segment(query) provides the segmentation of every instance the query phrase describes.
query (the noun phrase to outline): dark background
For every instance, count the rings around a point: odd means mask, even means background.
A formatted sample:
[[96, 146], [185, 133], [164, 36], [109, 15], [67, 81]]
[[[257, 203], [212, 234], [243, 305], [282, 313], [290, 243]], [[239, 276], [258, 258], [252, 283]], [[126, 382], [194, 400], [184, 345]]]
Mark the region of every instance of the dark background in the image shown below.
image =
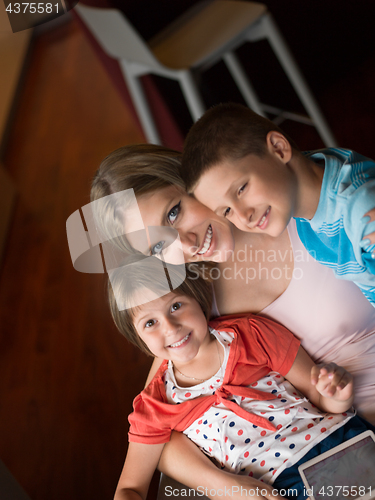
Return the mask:
[[[73, 269], [67, 245], [65, 223], [72, 213], [88, 202], [91, 179], [101, 160], [111, 151], [123, 145], [142, 141], [143, 137], [123, 98], [123, 82], [114, 77], [113, 65], [103, 59], [75, 17], [66, 16], [57, 23], [51, 22], [35, 33], [19, 92], [1, 161], [17, 189], [17, 201], [0, 272], [0, 457], [33, 500], [100, 500], [112, 498], [125, 456], [127, 443], [127, 415], [131, 410], [131, 400], [143, 386], [150, 360], [127, 344], [115, 330], [106, 305], [104, 276], [80, 274]], [[331, 0], [266, 0], [268, 6], [293, 53], [340, 145], [373, 157], [375, 110], [374, 24], [375, 4], [372, 0], [345, 1]], [[263, 43], [243, 45], [238, 54], [264, 102], [299, 111], [300, 104], [267, 44]], [[117, 2], [143, 35], [150, 37], [194, 2], [183, 0], [134, 0]], [[226, 100], [243, 101], [225, 67], [220, 63], [203, 75], [201, 86], [207, 106]], [[190, 116], [176, 83], [155, 78], [156, 84], [184, 134], [191, 126]], [[297, 142], [302, 149], [320, 148], [323, 144], [312, 127], [286, 122], [282, 126]], [[150, 499], [156, 494], [153, 486]]]
[[[323, 111], [341, 146], [359, 150], [362, 145], [362, 154], [372, 156], [372, 129], [375, 104], [373, 88], [375, 37], [374, 25], [375, 15], [375, 2], [368, 0], [351, 1], [325, 0], [266, 0], [260, 3], [267, 5]], [[299, 101], [267, 42], [244, 45], [238, 52], [241, 60], [260, 97], [261, 101], [295, 111], [304, 111]], [[114, 1], [109, 4], [123, 10], [142, 36], [149, 39], [196, 1], [173, 1], [164, 0], [158, 2], [158, 7], [150, 0], [134, 1]], [[244, 102], [223, 63], [219, 63], [204, 74], [201, 81], [201, 89], [207, 106], [227, 100]], [[169, 105], [183, 133], [187, 131], [191, 124], [190, 117], [177, 83], [154, 77], [166, 101]], [[281, 126], [295, 138], [301, 149], [312, 149], [323, 145], [312, 131], [294, 123], [286, 123]], [[83, 2], [92, 5], [105, 5], [99, 0]], [[359, 116], [354, 121], [350, 117], [353, 113]]]

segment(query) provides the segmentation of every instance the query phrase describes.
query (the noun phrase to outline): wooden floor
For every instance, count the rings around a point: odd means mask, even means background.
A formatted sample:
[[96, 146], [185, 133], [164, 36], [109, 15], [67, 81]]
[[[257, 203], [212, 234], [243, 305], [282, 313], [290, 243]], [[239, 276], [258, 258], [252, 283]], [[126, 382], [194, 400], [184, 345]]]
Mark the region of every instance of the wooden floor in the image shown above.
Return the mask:
[[36, 42], [4, 160], [5, 166], [18, 188], [18, 200], [1, 272], [0, 297], [0, 457], [33, 500], [97, 500], [112, 499], [127, 447], [127, 415], [131, 410], [131, 400], [143, 386], [150, 360], [128, 345], [112, 325], [107, 309], [103, 276], [80, 274], [73, 269], [67, 244], [65, 224], [70, 214], [88, 202], [91, 177], [105, 155], [124, 144], [144, 141], [143, 137], [133, 124], [124, 106], [85, 39], [73, 22], [40, 37]]
[[[128, 426], [127, 419], [133, 397], [142, 387], [150, 360], [128, 345], [113, 328], [106, 306], [104, 276], [79, 274], [72, 267], [66, 239], [65, 224], [69, 215], [88, 202], [91, 177], [104, 156], [117, 147], [144, 140], [85, 39], [74, 23], [70, 22], [53, 31], [44, 33], [36, 41], [3, 163], [18, 188], [18, 199], [0, 277], [0, 457], [33, 500], [103, 500], [112, 498], [126, 451]], [[319, 96], [319, 101], [341, 145], [354, 148], [373, 157], [373, 126], [375, 119], [374, 93], [375, 77], [374, 58], [361, 62], [360, 73], [354, 73], [350, 80], [335, 82]], [[301, 147], [317, 147], [313, 140], [297, 137], [300, 127], [291, 133]]]

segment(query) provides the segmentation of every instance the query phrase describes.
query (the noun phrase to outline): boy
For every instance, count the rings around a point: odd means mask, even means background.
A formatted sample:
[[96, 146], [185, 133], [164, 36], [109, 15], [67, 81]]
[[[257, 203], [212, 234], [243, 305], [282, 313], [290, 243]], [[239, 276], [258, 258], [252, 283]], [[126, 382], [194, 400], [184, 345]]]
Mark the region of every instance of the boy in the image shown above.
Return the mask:
[[375, 227], [375, 162], [349, 150], [331, 148], [315, 152], [301, 153], [294, 144], [276, 125], [243, 106], [235, 104], [224, 104], [212, 108], [193, 126], [187, 137], [182, 162], [182, 175], [189, 193], [193, 193], [198, 200], [218, 214], [228, 218], [235, 226], [244, 231], [263, 233], [276, 237], [284, 231], [291, 217], [295, 217], [300, 238], [311, 255], [321, 263], [332, 268], [338, 278], [350, 280], [356, 283], [375, 308], [375, 261], [374, 257], [375, 235], [368, 235]]

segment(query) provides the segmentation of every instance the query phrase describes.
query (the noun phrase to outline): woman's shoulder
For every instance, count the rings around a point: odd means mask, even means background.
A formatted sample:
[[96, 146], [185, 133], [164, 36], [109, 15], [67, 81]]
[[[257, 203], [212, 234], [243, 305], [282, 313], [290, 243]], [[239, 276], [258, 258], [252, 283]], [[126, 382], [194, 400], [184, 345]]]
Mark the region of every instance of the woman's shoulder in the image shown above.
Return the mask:
[[238, 335], [242, 336], [244, 334], [247, 336], [251, 335], [255, 336], [261, 336], [268, 335], [270, 331], [273, 331], [277, 336], [281, 331], [282, 335], [285, 331], [292, 335], [287, 329], [276, 321], [260, 314], [244, 313], [238, 314], [226, 315], [210, 320], [209, 326], [220, 332], [224, 331], [227, 332], [231, 332], [234, 337]]

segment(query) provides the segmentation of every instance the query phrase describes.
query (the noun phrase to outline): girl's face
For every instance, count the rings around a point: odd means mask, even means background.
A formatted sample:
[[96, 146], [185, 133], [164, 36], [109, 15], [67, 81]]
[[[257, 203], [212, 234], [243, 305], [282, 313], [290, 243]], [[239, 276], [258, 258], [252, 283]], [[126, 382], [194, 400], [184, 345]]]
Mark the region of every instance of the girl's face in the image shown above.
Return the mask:
[[202, 345], [209, 343], [209, 337], [207, 321], [200, 306], [196, 300], [188, 296], [172, 292], [162, 297], [138, 307], [134, 317], [134, 325], [138, 334], [155, 356], [164, 359], [169, 359], [180, 364], [188, 363], [196, 357]]
[[[185, 262], [211, 261], [216, 262], [223, 262], [227, 260], [234, 249], [234, 240], [231, 224], [225, 219], [217, 215], [208, 208], [175, 186], [169, 186], [160, 190], [137, 197], [138, 206], [145, 226], [168, 226], [177, 230], [181, 241]], [[153, 255], [160, 253], [165, 242], [164, 236], [155, 237], [148, 241], [147, 248], [139, 248], [127, 229], [127, 237], [132, 245], [144, 254]], [[167, 257], [168, 263], [174, 260]]]

